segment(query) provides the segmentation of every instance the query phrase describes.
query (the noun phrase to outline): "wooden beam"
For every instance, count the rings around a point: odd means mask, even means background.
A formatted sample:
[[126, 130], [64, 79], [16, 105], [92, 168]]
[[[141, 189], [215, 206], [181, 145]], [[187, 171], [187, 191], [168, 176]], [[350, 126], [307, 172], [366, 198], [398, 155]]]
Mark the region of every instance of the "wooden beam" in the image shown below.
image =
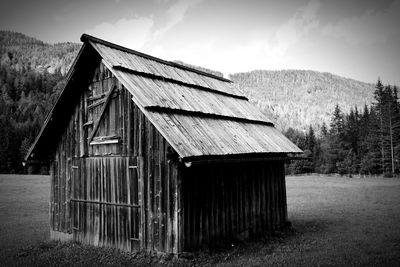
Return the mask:
[[183, 159], [185, 166], [186, 167], [190, 168], [192, 165], [211, 164], [229, 163], [230, 164], [240, 163], [257, 162], [281, 161], [286, 161], [286, 162], [290, 160], [290, 158], [284, 157], [264, 157], [260, 158], [253, 158], [233, 159], [228, 159], [230, 158], [222, 159], [224, 158], [218, 159], [206, 159], [190, 161], [185, 161], [185, 159]]
[[111, 144], [115, 144], [119, 143], [119, 139], [110, 139], [108, 140], [97, 140], [90, 142], [90, 145], [98, 145]]
[[75, 199], [71, 199], [72, 202], [76, 202], [92, 204], [106, 205], [115, 206], [127, 207], [134, 208], [140, 208], [140, 205], [131, 204], [123, 203], [116, 203], [112, 202], [98, 201], [91, 200]]
[[93, 129], [88, 139], [89, 144], [92, 141], [95, 134], [100, 124], [102, 118], [108, 105], [110, 100], [111, 100], [111, 96], [116, 87], [117, 86], [113, 86], [112, 89], [111, 89], [107, 92], [106, 99], [104, 103], [98, 119], [95, 124]]

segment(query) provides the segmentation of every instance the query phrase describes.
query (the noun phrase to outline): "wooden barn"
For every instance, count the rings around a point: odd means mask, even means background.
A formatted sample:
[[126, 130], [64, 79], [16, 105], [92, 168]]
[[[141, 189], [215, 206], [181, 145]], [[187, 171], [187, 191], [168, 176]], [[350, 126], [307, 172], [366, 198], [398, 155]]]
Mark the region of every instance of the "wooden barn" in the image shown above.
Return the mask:
[[44, 125], [26, 157], [26, 162], [49, 162], [51, 179], [50, 216], [50, 230], [52, 239], [72, 240], [97, 246], [116, 247], [128, 251], [143, 250], [178, 254], [182, 252], [191, 251], [224, 238], [235, 237], [246, 238], [281, 227], [287, 223], [287, 212], [284, 163], [288, 153], [301, 153], [300, 149], [283, 136], [274, 126], [229, 80], [175, 63], [163, 60], [84, 34], [81, 38], [83, 45], [69, 72], [66, 85], [45, 121]]

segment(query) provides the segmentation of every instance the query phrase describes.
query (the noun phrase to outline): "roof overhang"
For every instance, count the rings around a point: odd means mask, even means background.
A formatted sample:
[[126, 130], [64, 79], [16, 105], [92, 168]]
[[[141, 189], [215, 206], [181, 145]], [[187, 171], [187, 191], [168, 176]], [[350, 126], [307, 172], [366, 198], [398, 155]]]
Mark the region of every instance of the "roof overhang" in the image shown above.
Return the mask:
[[258, 163], [263, 163], [274, 161], [282, 161], [287, 162], [295, 158], [294, 156], [288, 153], [247, 153], [245, 154], [221, 155], [213, 155], [181, 158], [178, 160], [181, 162], [187, 167], [195, 166], [200, 165], [223, 164], [237, 164]]

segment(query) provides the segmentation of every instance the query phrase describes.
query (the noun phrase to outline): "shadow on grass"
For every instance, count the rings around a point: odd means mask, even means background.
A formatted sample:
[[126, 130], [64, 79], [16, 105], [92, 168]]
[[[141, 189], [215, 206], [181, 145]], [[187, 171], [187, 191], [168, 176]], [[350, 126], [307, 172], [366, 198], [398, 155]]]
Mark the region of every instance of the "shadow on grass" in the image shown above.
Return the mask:
[[153, 253], [143, 252], [135, 252], [129, 253], [109, 248], [100, 248], [74, 243], [45, 242], [35, 246], [28, 247], [16, 252], [11, 263], [15, 266], [41, 266], [45, 265], [58, 266], [133, 266], [153, 265], [151, 266], [164, 265], [182, 266], [193, 265], [214, 265], [219, 263], [234, 262], [235, 258], [268, 256], [278, 253], [287, 253], [296, 248], [293, 245], [297, 243], [304, 242], [304, 237], [310, 233], [316, 233], [325, 231], [334, 222], [319, 220], [295, 220], [293, 224], [273, 232], [257, 236], [253, 236], [251, 240], [242, 240], [235, 238], [228, 238], [220, 240], [204, 246], [192, 253], [182, 253], [178, 258], [171, 255], [157, 255]]

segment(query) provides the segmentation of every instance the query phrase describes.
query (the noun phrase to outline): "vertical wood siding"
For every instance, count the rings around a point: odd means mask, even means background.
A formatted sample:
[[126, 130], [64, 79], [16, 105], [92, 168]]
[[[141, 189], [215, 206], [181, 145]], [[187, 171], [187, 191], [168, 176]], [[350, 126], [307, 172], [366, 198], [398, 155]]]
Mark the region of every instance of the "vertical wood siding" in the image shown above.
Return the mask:
[[172, 148], [155, 128], [145, 117], [141, 111], [135, 106], [133, 112], [133, 118], [137, 118], [133, 123], [134, 133], [138, 133], [138, 137], [134, 139], [134, 151], [138, 151], [139, 171], [142, 181], [141, 185], [142, 207], [142, 248], [148, 250], [172, 253], [178, 253], [179, 248], [177, 244], [178, 236], [177, 214], [178, 210], [177, 202], [179, 177], [177, 157]]
[[[133, 104], [131, 100], [129, 92], [116, 80], [99, 60], [99, 64], [90, 78], [86, 89], [82, 89], [82, 93], [78, 101], [74, 104], [75, 108], [67, 127], [61, 136], [55, 151], [54, 157], [51, 163], [51, 185], [52, 183], [50, 202], [50, 226], [52, 230], [71, 234], [73, 233], [71, 223], [71, 198], [79, 188], [74, 188], [71, 184], [71, 179], [75, 172], [79, 171], [81, 178], [85, 178], [95, 177], [101, 170], [100, 166], [90, 169], [89, 165], [86, 164], [99, 157], [109, 157], [124, 158], [133, 157], [138, 153], [133, 153], [130, 123], [127, 123], [130, 118]], [[113, 144], [90, 145], [87, 139], [92, 130], [93, 124], [93, 120], [97, 119], [99, 109], [103, 106], [101, 103], [94, 108], [88, 109], [95, 101], [103, 101], [105, 92], [115, 87], [114, 93], [102, 119], [95, 137], [111, 136], [117, 139], [119, 143]], [[106, 169], [113, 168], [115, 161], [106, 161], [102, 163]], [[80, 169], [87, 168], [88, 174]], [[122, 171], [128, 172], [132, 171], [127, 169]], [[104, 175], [110, 175], [105, 172]], [[85, 183], [81, 186], [87, 186]], [[135, 165], [137, 161], [135, 157]], [[84, 163], [80, 162], [84, 159]]]
[[[99, 63], [88, 83], [86, 90], [82, 90], [82, 94], [66, 129], [60, 138], [51, 167], [50, 225], [52, 230], [73, 235], [74, 240], [98, 246], [111, 246], [126, 250], [144, 249], [148, 250], [178, 253], [178, 217], [177, 213], [178, 169], [177, 158], [170, 146], [132, 101], [129, 93], [107, 69], [103, 64]], [[90, 145], [87, 139], [100, 115], [105, 96], [114, 87], [110, 103], [105, 111], [93, 140], [116, 138], [119, 143]]]
[[139, 248], [140, 216], [141, 211], [138, 202], [138, 178], [136, 170], [136, 160], [128, 157], [99, 157], [95, 158], [76, 159], [73, 177], [72, 204], [72, 228], [74, 235], [74, 240], [87, 244], [98, 246], [103, 246], [114, 247], [128, 251]]
[[183, 210], [184, 250], [188, 251], [198, 248], [204, 244], [208, 244], [226, 238], [246, 238], [275, 229], [286, 224], [287, 216], [284, 170], [283, 161], [270, 163], [247, 163], [198, 165], [183, 169]]

